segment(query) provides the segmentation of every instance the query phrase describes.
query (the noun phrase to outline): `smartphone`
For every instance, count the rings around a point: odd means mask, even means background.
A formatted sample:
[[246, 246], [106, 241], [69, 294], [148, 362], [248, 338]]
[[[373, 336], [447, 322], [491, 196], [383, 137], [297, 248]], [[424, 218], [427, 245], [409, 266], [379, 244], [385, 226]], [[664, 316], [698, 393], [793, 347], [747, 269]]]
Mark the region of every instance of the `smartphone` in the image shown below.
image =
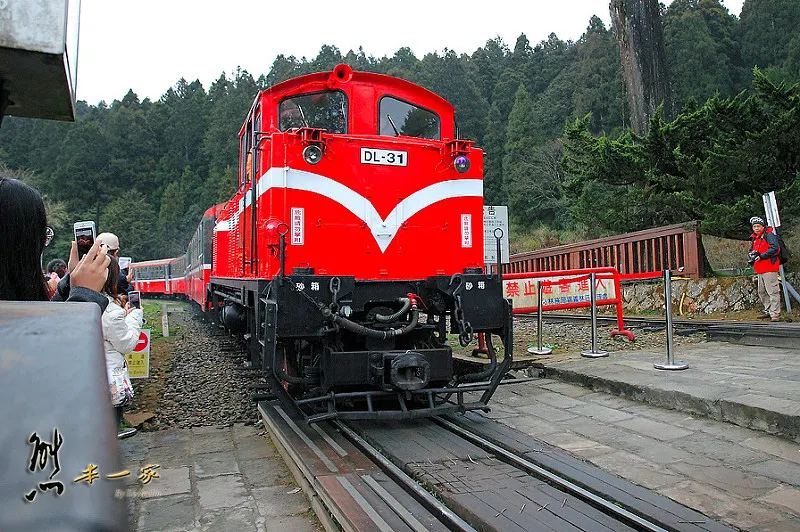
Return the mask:
[[74, 223], [74, 233], [78, 251], [78, 258], [80, 259], [89, 252], [89, 249], [94, 245], [96, 234], [96, 230], [94, 221], [82, 221]]
[[132, 291], [128, 293], [129, 303], [132, 308], [141, 308], [140, 291]]
[[129, 268], [130, 264], [132, 261], [131, 257], [119, 257], [118, 261], [120, 269], [120, 270], [124, 270], [128, 268]]

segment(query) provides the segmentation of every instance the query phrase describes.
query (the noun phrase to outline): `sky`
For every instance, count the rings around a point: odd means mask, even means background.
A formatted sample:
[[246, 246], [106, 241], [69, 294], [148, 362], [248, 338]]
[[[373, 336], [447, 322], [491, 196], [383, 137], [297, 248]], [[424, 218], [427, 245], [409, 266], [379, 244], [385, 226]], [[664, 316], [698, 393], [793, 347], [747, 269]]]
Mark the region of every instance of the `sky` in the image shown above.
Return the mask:
[[[452, 2], [437, 0], [405, 0], [389, 4], [370, 0], [341, 0], [337, 2], [317, 0], [226, 0], [222, 2], [199, 2], [195, 0], [82, 0], [78, 61], [77, 98], [93, 105], [120, 99], [131, 89], [142, 99], [146, 97], [157, 100], [182, 77], [191, 82], [198, 78], [206, 89], [224, 72], [229, 75], [239, 66], [256, 77], [268, 72], [277, 54], [314, 59], [324, 44], [336, 46], [343, 54], [362, 46], [367, 56], [390, 57], [401, 47], [408, 46], [420, 60], [425, 54], [450, 49], [458, 53], [471, 54], [488, 40], [499, 36], [511, 49], [522, 32], [534, 46], [553, 32], [563, 40], [577, 40], [584, 32], [592, 15], [597, 15], [609, 26], [608, 0], [491, 0]], [[744, 0], [722, 0], [730, 12], [738, 16]], [[480, 9], [472, 8], [472, 3], [484, 6]]]

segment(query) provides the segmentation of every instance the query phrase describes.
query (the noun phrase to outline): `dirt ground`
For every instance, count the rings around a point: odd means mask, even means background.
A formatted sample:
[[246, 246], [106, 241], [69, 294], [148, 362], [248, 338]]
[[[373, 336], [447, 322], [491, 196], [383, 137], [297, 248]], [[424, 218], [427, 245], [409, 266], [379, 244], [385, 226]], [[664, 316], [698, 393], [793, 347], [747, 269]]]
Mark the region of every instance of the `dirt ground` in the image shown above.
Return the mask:
[[[151, 328], [151, 347], [149, 373], [149, 378], [133, 380], [134, 388], [134, 399], [132, 404], [125, 409], [124, 420], [129, 425], [148, 430], [147, 415], [158, 413], [159, 403], [163, 397], [164, 389], [168, 375], [172, 368], [172, 354], [176, 342], [182, 335], [180, 321], [191, 316], [188, 303], [176, 301], [163, 301], [159, 300], [144, 303], [145, 318], [147, 322], [144, 328]], [[165, 338], [161, 327], [163, 303], [168, 303], [169, 308], [182, 308], [186, 311], [182, 314], [175, 313], [171, 315], [169, 329], [170, 336]]]

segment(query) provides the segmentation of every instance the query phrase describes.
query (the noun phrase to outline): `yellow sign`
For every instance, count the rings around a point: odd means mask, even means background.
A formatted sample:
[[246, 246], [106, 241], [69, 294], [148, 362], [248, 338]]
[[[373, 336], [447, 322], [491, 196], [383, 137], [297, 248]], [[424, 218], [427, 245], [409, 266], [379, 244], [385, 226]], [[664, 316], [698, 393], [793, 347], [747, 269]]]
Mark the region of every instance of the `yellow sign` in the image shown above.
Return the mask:
[[149, 378], [150, 340], [151, 329], [143, 329], [140, 334], [140, 338], [133, 352], [125, 355], [128, 366], [129, 375], [131, 379], [140, 378]]
[[[548, 283], [542, 286], [542, 301], [543, 307], [562, 305], [578, 305], [590, 302], [590, 282], [586, 275], [566, 275], [564, 276], [542, 277], [533, 277], [517, 279], [503, 279], [504, 294], [506, 298], [512, 298], [513, 308], [538, 308], [537, 282]], [[598, 305], [607, 304], [606, 301], [616, 299], [616, 293], [614, 279], [607, 277], [596, 277], [596, 300]]]

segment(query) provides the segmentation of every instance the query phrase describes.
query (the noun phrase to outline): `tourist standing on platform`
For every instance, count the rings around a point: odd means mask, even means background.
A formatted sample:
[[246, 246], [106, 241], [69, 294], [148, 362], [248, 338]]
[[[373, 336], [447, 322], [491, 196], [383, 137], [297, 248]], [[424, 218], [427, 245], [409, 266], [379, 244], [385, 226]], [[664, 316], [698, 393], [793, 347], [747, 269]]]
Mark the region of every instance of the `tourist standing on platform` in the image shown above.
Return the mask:
[[[119, 263], [119, 239], [114, 233], [102, 233], [96, 237], [102, 241], [102, 245], [107, 249], [107, 253], [115, 258]], [[128, 292], [132, 291], [133, 287], [130, 283], [133, 276], [132, 273], [124, 273], [120, 270], [118, 275], [117, 292], [120, 296], [127, 296]]]
[[779, 255], [779, 244], [777, 236], [772, 227], [766, 227], [765, 221], [761, 217], [755, 216], [750, 219], [753, 232], [750, 237], [752, 243], [750, 251], [750, 264], [752, 264], [757, 275], [758, 283], [758, 295], [765, 310], [757, 317], [761, 319], [769, 319], [773, 322], [780, 322], [780, 289], [778, 275], [780, 266]]
[[129, 304], [124, 304], [117, 293], [117, 284], [119, 269], [116, 259], [112, 257], [108, 270], [107, 280], [102, 292], [108, 299], [109, 303], [102, 317], [102, 323], [107, 371], [112, 404], [115, 408], [119, 438], [127, 437], [136, 433], [136, 429], [121, 430], [121, 426], [123, 409], [133, 397], [133, 390], [129, 375], [127, 362], [124, 355], [133, 351], [139, 341], [141, 329], [143, 322], [143, 310], [136, 308], [131, 308]]

